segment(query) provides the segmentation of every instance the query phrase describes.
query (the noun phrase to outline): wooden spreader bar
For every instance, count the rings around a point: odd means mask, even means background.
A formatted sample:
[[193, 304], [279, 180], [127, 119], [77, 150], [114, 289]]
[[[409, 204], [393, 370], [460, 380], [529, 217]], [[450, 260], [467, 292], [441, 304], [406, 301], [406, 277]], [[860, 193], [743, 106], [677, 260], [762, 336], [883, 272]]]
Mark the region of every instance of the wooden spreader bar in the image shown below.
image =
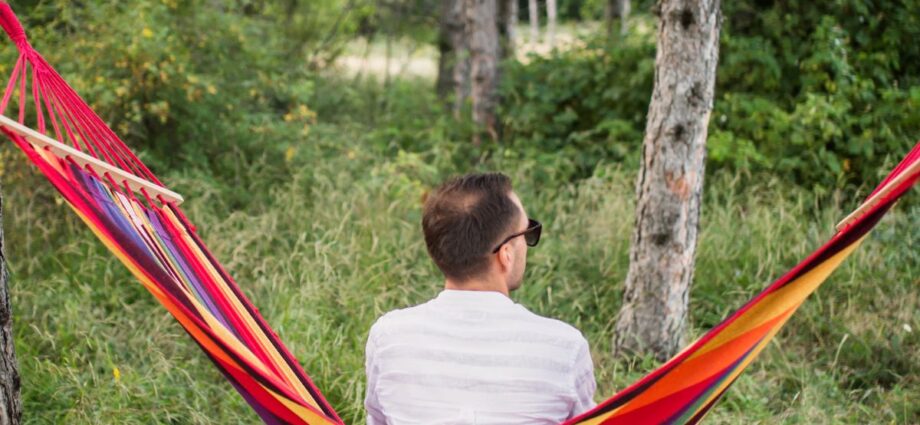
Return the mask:
[[0, 126], [25, 138], [29, 143], [38, 148], [46, 148], [56, 155], [62, 158], [68, 157], [81, 166], [91, 166], [100, 173], [108, 173], [118, 182], [126, 181], [131, 189], [141, 195], [140, 189], [144, 189], [153, 198], [161, 197], [168, 202], [179, 204], [184, 201], [183, 197], [177, 193], [98, 159], [25, 126], [0, 113]]

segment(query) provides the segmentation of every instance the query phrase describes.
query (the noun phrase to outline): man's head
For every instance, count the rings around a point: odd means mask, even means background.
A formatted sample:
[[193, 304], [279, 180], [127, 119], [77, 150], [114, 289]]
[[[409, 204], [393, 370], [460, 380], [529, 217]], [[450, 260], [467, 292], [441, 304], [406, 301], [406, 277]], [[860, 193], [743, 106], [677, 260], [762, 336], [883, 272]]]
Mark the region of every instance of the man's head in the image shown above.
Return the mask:
[[521, 284], [526, 262], [527, 246], [523, 237], [517, 237], [504, 241], [510, 236], [522, 232], [528, 228], [528, 219], [519, 198], [513, 191], [510, 179], [501, 173], [470, 174], [449, 180], [429, 195], [425, 203], [422, 224], [428, 252], [449, 282], [460, 286], [475, 281], [503, 285], [506, 291], [516, 290]]

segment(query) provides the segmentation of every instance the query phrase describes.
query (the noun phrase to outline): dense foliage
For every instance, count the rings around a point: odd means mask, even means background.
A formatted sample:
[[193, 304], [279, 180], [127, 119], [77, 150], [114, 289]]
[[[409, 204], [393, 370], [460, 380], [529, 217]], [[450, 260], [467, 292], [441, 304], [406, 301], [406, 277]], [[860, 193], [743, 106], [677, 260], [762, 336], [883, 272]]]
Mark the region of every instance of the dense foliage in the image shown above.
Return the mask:
[[[308, 133], [316, 115], [307, 104], [312, 94], [314, 69], [331, 61], [341, 50], [342, 44], [354, 35], [360, 19], [370, 12], [355, 5], [343, 10], [337, 1], [310, 2], [309, 6], [291, 2], [214, 2], [174, 0], [134, 2], [102, 1], [75, 5], [72, 1], [63, 0], [16, 6], [33, 43], [129, 144], [145, 148], [146, 160], [154, 166], [174, 167], [186, 164], [204, 164], [227, 175], [236, 171], [240, 159], [266, 154], [278, 159]], [[13, 49], [5, 49], [0, 71], [7, 71], [12, 63]]]
[[[900, 153], [906, 152], [917, 139], [916, 129], [920, 126], [920, 32], [920, 1], [884, 2], [843, 0], [834, 2], [726, 2], [715, 104], [710, 123], [708, 167], [771, 172], [817, 191], [845, 186], [872, 184]], [[511, 143], [523, 150], [539, 152], [565, 152], [575, 157], [576, 176], [588, 174], [599, 158], [615, 160], [640, 147], [654, 69], [654, 18], [640, 14], [633, 19], [630, 36], [611, 44], [604, 40], [590, 39], [585, 47], [558, 51], [549, 57], [533, 58], [526, 64], [510, 63], [504, 91], [505, 104], [504, 117]]]

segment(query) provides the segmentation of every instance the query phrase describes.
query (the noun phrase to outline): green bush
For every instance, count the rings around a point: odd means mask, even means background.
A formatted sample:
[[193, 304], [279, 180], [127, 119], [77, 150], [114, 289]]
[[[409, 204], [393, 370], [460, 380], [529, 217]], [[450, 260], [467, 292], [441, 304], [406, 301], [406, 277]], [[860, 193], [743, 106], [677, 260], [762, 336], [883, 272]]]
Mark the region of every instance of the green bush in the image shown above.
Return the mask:
[[[102, 1], [77, 3], [63, 0], [14, 5], [31, 41], [129, 145], [144, 151], [144, 158], [156, 171], [190, 164], [206, 164], [222, 175], [238, 175], [239, 160], [267, 155], [280, 164], [309, 132], [316, 118], [307, 101], [313, 96], [315, 73], [312, 66], [330, 61], [356, 30], [357, 22], [367, 11], [359, 7], [345, 15], [337, 1], [311, 2], [310, 7], [257, 2], [212, 2], [173, 0], [134, 2]], [[13, 62], [13, 48], [7, 48], [0, 59], [0, 72], [6, 73]], [[334, 33], [330, 27], [340, 14], [343, 18]]]
[[507, 63], [501, 89], [503, 103], [501, 111], [505, 144], [522, 154], [545, 159], [562, 156], [571, 159], [568, 172], [570, 178], [590, 176], [598, 162], [608, 160], [621, 161], [641, 144], [645, 118], [652, 86], [655, 44], [649, 34], [637, 33], [626, 38], [616, 49], [606, 50], [603, 40], [592, 40], [585, 47], [555, 52], [547, 57], [531, 56], [527, 63], [512, 61]]
[[762, 5], [752, 2], [733, 2], [725, 4], [725, 23], [722, 34], [722, 50], [717, 81], [717, 97], [710, 127], [710, 157], [712, 165], [767, 170], [816, 189], [840, 187], [848, 184], [871, 185], [920, 138], [916, 132], [920, 121], [920, 78], [920, 51], [915, 41], [920, 35], [916, 11], [920, 6], [919, 2], [870, 2], [858, 0], [842, 0], [835, 2], [785, 2]]
[[[725, 168], [777, 174], [821, 194], [838, 187], [872, 185], [920, 138], [915, 129], [920, 128], [920, 38], [919, 1], [879, 2], [844, 0], [833, 2], [725, 2], [714, 110], [710, 120], [708, 170]], [[605, 40], [589, 39], [580, 47], [507, 64], [502, 92], [506, 145], [526, 155], [546, 158], [561, 155], [571, 159], [570, 178], [588, 176], [598, 160], [624, 160], [641, 145], [654, 71], [655, 21], [650, 15], [636, 14], [629, 36], [609, 47]]]

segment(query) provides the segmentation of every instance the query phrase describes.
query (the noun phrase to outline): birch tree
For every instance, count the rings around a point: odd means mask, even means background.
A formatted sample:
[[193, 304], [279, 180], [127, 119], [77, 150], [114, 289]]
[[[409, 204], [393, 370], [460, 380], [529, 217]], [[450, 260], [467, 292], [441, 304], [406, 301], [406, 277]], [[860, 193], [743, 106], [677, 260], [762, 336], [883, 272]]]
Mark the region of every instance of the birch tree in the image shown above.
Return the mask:
[[440, 54], [439, 58], [436, 88], [439, 97], [446, 102], [455, 115], [458, 117], [464, 103], [470, 96], [470, 59], [468, 37], [466, 30], [465, 5], [463, 0], [442, 0], [439, 21], [439, 34], [438, 45]]
[[547, 18], [547, 41], [548, 45], [552, 48], [555, 44], [556, 29], [557, 21], [557, 4], [556, 0], [546, 0]]
[[515, 39], [515, 28], [517, 24], [518, 5], [516, 0], [500, 0], [499, 9], [498, 22], [501, 41], [501, 53], [503, 59], [514, 55]]
[[[465, 0], [466, 29], [468, 34], [471, 70], [470, 74], [472, 110], [473, 120], [496, 141], [498, 137], [498, 124], [496, 115], [497, 95], [497, 84], [499, 76], [498, 62], [500, 57], [500, 45], [497, 20], [497, 0]], [[477, 146], [480, 142], [479, 132], [475, 132], [473, 142]]]
[[614, 344], [615, 352], [652, 353], [661, 360], [672, 356], [684, 345], [690, 285], [692, 280], [698, 235], [708, 121], [713, 103], [721, 19], [720, 0], [660, 0], [655, 9], [659, 19], [654, 87], [649, 109], [642, 151], [642, 161], [636, 185], [637, 200], [635, 226], [630, 253], [630, 263], [625, 284], [624, 303], [616, 321]]
[[604, 18], [608, 41], [612, 41], [615, 33], [615, 23], [616, 18], [619, 18], [619, 36], [621, 37], [626, 35], [628, 31], [628, 19], [631, 9], [631, 5], [629, 0], [607, 0], [604, 11]]
[[528, 7], [530, 30], [530, 41], [533, 45], [539, 42], [539, 10], [537, 0], [528, 0]]

